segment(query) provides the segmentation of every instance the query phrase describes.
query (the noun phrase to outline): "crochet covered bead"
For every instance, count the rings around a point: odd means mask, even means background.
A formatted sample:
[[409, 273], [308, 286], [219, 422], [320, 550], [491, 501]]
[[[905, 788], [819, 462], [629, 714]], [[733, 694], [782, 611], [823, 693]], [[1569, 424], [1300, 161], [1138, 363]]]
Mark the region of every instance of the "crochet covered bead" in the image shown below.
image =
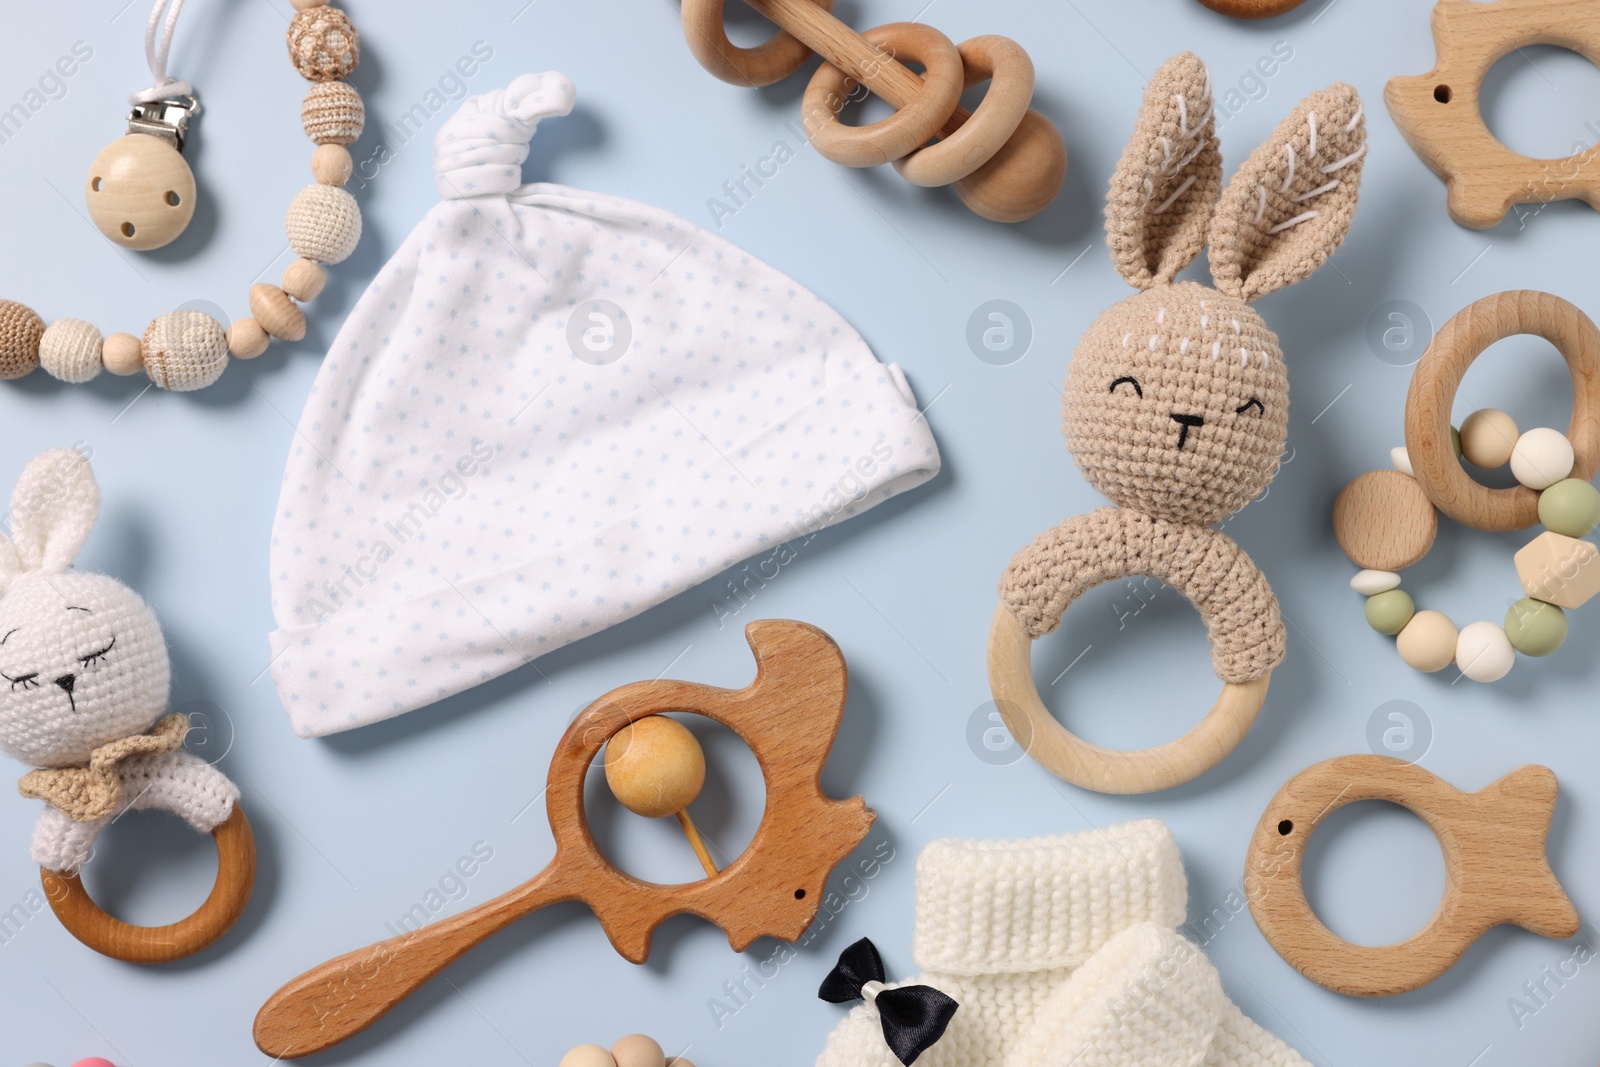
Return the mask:
[[362, 220], [358, 205], [352, 196], [342, 188], [319, 184], [306, 187], [297, 195], [288, 212], [286, 228], [290, 244], [299, 256], [320, 264], [336, 264], [348, 258], [358, 245], [362, 231]]
[[160, 316], [149, 325], [143, 339], [144, 367], [151, 381], [159, 387], [173, 391], [191, 391], [209, 386], [219, 379], [227, 365], [229, 353], [226, 328], [202, 312], [179, 310]]
[[40, 342], [45, 331], [45, 324], [36, 313], [25, 305], [7, 300], [0, 300], [0, 380], [20, 379], [40, 365]]
[[302, 103], [302, 122], [305, 133], [316, 145], [348, 145], [359, 139], [364, 129], [365, 115], [364, 103], [358, 91], [342, 80], [315, 83], [308, 91]]
[[74, 319], [62, 319], [52, 324], [45, 330], [40, 343], [40, 362], [45, 371], [57, 379], [67, 383], [80, 384], [94, 379], [103, 369], [102, 354], [103, 338], [101, 332], [91, 323]]
[[291, 22], [287, 35], [289, 53], [296, 70], [309, 81], [324, 82], [346, 77], [358, 67], [360, 58], [359, 36], [347, 15], [337, 8], [318, 6], [300, 11]]

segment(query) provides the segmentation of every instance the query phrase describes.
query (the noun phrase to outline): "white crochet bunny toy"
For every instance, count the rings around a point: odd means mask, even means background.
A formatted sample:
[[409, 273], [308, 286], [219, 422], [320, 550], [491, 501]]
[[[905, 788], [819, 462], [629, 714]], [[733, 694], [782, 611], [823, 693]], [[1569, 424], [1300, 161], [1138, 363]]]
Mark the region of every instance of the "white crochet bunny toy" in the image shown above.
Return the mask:
[[136, 592], [109, 576], [68, 570], [98, 517], [99, 492], [86, 458], [75, 450], [57, 449], [40, 454], [25, 469], [12, 495], [9, 539], [0, 533], [0, 751], [39, 769], [25, 775], [19, 786], [22, 795], [46, 800], [32, 840], [32, 858], [47, 870], [72, 875], [89, 859], [95, 840], [109, 822], [128, 809], [159, 809], [175, 813], [206, 834], [230, 818], [240, 791], [219, 771], [181, 748], [188, 725], [185, 715], [164, 716], [169, 693], [170, 665], [165, 639], [154, 613]]

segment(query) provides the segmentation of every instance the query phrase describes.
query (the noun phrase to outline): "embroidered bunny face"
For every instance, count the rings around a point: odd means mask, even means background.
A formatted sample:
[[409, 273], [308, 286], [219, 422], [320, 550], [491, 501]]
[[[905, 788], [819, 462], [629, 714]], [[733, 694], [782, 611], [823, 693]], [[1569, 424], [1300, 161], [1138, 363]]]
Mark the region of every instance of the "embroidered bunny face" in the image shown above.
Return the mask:
[[[1067, 444], [1088, 481], [1117, 504], [1161, 519], [1210, 525], [1224, 520], [1262, 492], [1275, 475], [1287, 436], [1288, 378], [1278, 338], [1248, 302], [1309, 276], [1338, 246], [1352, 219], [1366, 143], [1360, 101], [1353, 88], [1340, 84], [1307, 97], [1246, 162], [1225, 190], [1221, 186], [1221, 155], [1214, 132], [1209, 76], [1199, 58], [1185, 52], [1167, 61], [1151, 81], [1133, 137], [1113, 176], [1106, 212], [1108, 243], [1118, 272], [1141, 292], [1106, 310], [1084, 333], [1070, 366], [1063, 396]], [[1209, 240], [1214, 287], [1174, 280]]]
[[146, 730], [165, 709], [170, 683], [170, 665], [165, 641], [154, 613], [135, 592], [106, 575], [70, 573], [22, 576], [0, 598], [0, 751], [39, 768], [84, 764], [96, 747]]
[[37, 767], [62, 767], [85, 764], [95, 748], [148, 729], [165, 710], [170, 681], [170, 665], [165, 641], [154, 613], [136, 593], [110, 576], [69, 571], [98, 514], [99, 494], [86, 459], [74, 450], [56, 449], [37, 456], [24, 471], [12, 495], [8, 519], [10, 537], [0, 536], [0, 751]]

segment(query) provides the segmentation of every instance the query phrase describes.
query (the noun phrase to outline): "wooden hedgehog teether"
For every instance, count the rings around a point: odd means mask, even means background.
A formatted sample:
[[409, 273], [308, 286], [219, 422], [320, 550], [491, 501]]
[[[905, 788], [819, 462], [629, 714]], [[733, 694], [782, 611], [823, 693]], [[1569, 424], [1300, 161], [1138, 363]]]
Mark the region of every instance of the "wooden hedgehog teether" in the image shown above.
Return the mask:
[[[284, 985], [259, 1011], [253, 1030], [258, 1047], [270, 1057], [296, 1058], [322, 1051], [366, 1028], [459, 957], [506, 925], [550, 904], [577, 899], [591, 907], [617, 951], [634, 964], [646, 961], [654, 928], [675, 914], [694, 913], [723, 928], [736, 952], [764, 935], [790, 941], [800, 937], [818, 913], [830, 871], [864, 839], [875, 818], [860, 796], [839, 802], [823, 794], [819, 779], [845, 710], [847, 671], [839, 648], [823, 631], [803, 623], [762, 619], [745, 628], [759, 671], [752, 685], [736, 691], [677, 681], [640, 682], [615, 689], [590, 705], [564, 733], [550, 764], [546, 801], [557, 854], [540, 874], [505, 894], [462, 913], [329, 961]], [[586, 771], [608, 741], [633, 727], [633, 743], [617, 750], [625, 764], [653, 749], [676, 764], [656, 777], [670, 795], [654, 806], [640, 775], [621, 772], [619, 796], [631, 808], [664, 815], [681, 812], [698, 790], [698, 746], [690, 753], [680, 738], [641, 745], [639, 727], [652, 716], [671, 711], [694, 711], [730, 728], [751, 747], [764, 773], [768, 803], [751, 845], [718, 874], [690, 884], [662, 885], [641, 881], [617, 869], [600, 851], [588, 827], [583, 804]]]
[[[1018, 222], [1038, 214], [1055, 198], [1064, 178], [1068, 158], [1058, 130], [1030, 106], [1035, 72], [1027, 53], [1011, 39], [987, 34], [956, 45], [937, 30], [919, 23], [893, 23], [858, 34], [832, 15], [833, 0], [745, 0], [782, 29], [758, 48], [740, 48], [729, 42], [722, 23], [724, 0], [682, 0], [682, 19], [687, 42], [696, 59], [716, 77], [740, 86], [765, 86], [795, 73], [813, 51], [827, 60], [812, 78], [803, 101], [803, 125], [813, 146], [825, 157], [844, 166], [863, 167], [891, 163], [906, 180], [921, 186], [955, 185], [959, 196], [973, 212], [993, 221]], [[856, 86], [863, 85], [898, 109], [892, 117], [864, 127], [844, 126], [838, 116]], [[959, 105], [963, 91], [989, 78], [992, 82], [981, 104], [971, 114]], [[898, 56], [925, 66], [920, 76], [903, 65]]]
[[[1014, 736], [1051, 772], [1082, 787], [1117, 793], [1151, 792], [1188, 781], [1224, 758], [1249, 730], [1264, 701], [1270, 673], [1284, 656], [1285, 629], [1267, 580], [1241, 548], [1214, 526], [1256, 498], [1276, 475], [1287, 433], [1288, 377], [1278, 339], [1249, 302], [1305, 278], [1324, 262], [1341, 241], [1354, 213], [1367, 136], [1356, 90], [1340, 83], [1305, 98], [1223, 190], [1208, 71], [1196, 56], [1184, 52], [1165, 63], [1149, 84], [1134, 136], [1115, 173], [1105, 215], [1114, 266], [1140, 292], [1104, 312], [1081, 339], [1068, 371], [1064, 401], [1066, 442], [1084, 476], [1117, 505], [1070, 519], [1019, 553], [1006, 571], [990, 633], [989, 676], [997, 708]], [[1031, 671], [1029, 642], [1056, 628], [1065, 610], [1092, 586], [1134, 575], [1156, 577], [1193, 601], [1207, 626], [1224, 691], [1206, 720], [1178, 741], [1140, 752], [1116, 752], [1090, 745], [1066, 731], [1041, 702]], [[1208, 241], [1215, 288], [1174, 280]]]

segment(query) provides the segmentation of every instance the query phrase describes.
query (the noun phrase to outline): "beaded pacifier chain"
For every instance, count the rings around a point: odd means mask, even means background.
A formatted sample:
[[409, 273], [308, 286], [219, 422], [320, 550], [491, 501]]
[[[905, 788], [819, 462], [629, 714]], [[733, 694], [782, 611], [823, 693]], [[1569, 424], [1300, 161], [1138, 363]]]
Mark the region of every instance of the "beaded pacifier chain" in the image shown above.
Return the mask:
[[[199, 310], [176, 310], [157, 317], [140, 336], [121, 332], [105, 338], [94, 324], [78, 319], [60, 319], [48, 326], [34, 310], [21, 303], [0, 299], [0, 379], [18, 379], [41, 366], [54, 378], [77, 385], [91, 380], [103, 369], [124, 377], [143, 370], [158, 388], [187, 392], [214, 384], [226, 368], [229, 356], [247, 360], [263, 354], [272, 339], [297, 342], [306, 336], [306, 319], [299, 306], [319, 296], [326, 282], [325, 266], [348, 259], [361, 239], [362, 222], [357, 202], [343, 187], [354, 169], [347, 147], [362, 134], [365, 116], [361, 95], [342, 78], [356, 70], [360, 56], [359, 36], [346, 15], [323, 0], [292, 0], [298, 11], [287, 32], [289, 55], [298, 73], [313, 83], [302, 104], [302, 125], [317, 147], [311, 160], [315, 183], [302, 189], [290, 205], [286, 225], [288, 241], [298, 257], [286, 270], [281, 285], [257, 283], [249, 291], [250, 315], [227, 326]], [[167, 54], [182, 0], [156, 0], [145, 43], [155, 84], [135, 94], [127, 135], [113, 142], [97, 157], [85, 182], [90, 216], [104, 235], [123, 247], [142, 251], [164, 246], [181, 235], [195, 211], [195, 179], [181, 153], [199, 103], [190, 86], [166, 75]]]

